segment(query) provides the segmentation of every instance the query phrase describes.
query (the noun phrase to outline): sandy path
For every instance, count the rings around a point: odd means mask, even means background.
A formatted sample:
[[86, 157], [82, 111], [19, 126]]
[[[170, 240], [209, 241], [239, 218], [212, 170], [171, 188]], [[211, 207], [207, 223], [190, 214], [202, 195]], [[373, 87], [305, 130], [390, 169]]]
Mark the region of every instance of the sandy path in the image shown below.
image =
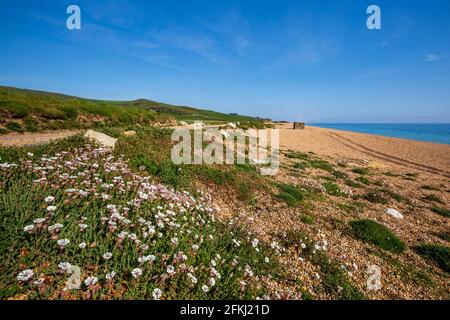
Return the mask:
[[13, 133], [0, 136], [0, 146], [16, 146], [33, 145], [47, 143], [54, 140], [69, 137], [82, 131], [76, 130], [64, 130], [60, 131], [37, 133], [22, 133], [24, 134]]
[[305, 152], [313, 151], [318, 154], [329, 156], [334, 158], [367, 160], [391, 167], [400, 166], [411, 168], [411, 170], [418, 170], [450, 177], [450, 145], [439, 144], [394, 138], [329, 129], [313, 127], [307, 127], [303, 130], [292, 130], [290, 124], [280, 126], [280, 144], [282, 148]]

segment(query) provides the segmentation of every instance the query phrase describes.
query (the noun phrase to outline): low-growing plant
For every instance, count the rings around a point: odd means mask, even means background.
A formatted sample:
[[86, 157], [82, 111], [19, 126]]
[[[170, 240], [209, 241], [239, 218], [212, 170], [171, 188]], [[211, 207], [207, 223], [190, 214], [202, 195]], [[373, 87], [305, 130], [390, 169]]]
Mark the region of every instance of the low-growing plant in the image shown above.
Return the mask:
[[450, 274], [450, 247], [434, 244], [421, 244], [413, 249], [420, 255], [426, 259], [432, 261], [444, 271]]
[[357, 167], [359, 168], [355, 168], [351, 170], [354, 174], [355, 173], [362, 175], [366, 175], [369, 174], [369, 170], [367, 168], [363, 168]]
[[378, 192], [372, 191], [370, 191], [363, 196], [364, 199], [372, 203], [387, 204], [388, 204], [388, 200], [384, 197]]
[[327, 193], [334, 196], [338, 196], [342, 195], [342, 192], [340, 188], [337, 184], [336, 184], [332, 182], [328, 181], [324, 183], [322, 185], [325, 189]]
[[300, 217], [300, 219], [303, 223], [311, 225], [315, 223], [315, 217], [310, 215], [305, 214], [301, 214]]
[[375, 245], [385, 250], [390, 251], [396, 253], [401, 253], [406, 250], [406, 246], [393, 232], [383, 225], [375, 221], [368, 219], [361, 220], [356, 220], [351, 222], [350, 224], [355, 236], [360, 239], [364, 241]]
[[430, 202], [434, 202], [443, 204], [444, 203], [440, 197], [436, 195], [432, 194], [428, 194], [423, 197], [423, 200]]
[[304, 198], [304, 193], [296, 186], [291, 185], [287, 184], [280, 184], [279, 187], [280, 191], [278, 196], [285, 201], [288, 205], [288, 206], [293, 207], [297, 206]]
[[450, 210], [449, 210], [442, 208], [437, 207], [433, 207], [432, 209], [431, 207], [431, 211], [433, 211], [433, 212], [445, 217], [450, 218]]

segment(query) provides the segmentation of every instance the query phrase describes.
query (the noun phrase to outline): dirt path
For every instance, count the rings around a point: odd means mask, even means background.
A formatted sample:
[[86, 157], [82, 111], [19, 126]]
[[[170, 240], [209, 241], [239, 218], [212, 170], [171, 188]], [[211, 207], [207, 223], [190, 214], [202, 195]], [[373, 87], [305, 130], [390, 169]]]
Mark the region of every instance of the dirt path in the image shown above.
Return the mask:
[[3, 135], [0, 136], [0, 146], [17, 146], [34, 145], [47, 143], [54, 140], [65, 138], [69, 137], [81, 132], [80, 130], [62, 130], [64, 131], [59, 131], [36, 133], [31, 133], [27, 132], [22, 134], [14, 133]]

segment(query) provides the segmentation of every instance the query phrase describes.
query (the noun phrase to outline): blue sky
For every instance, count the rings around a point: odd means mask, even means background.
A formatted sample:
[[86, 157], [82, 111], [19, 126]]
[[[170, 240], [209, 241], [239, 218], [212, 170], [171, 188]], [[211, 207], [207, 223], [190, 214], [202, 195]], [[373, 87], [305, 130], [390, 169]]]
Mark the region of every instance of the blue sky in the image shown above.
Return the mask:
[[[228, 112], [269, 117], [279, 120], [304, 120], [310, 122], [450, 122], [450, 0], [414, 0], [364, 1], [360, 0], [272, 1], [133, 1], [129, 0], [63, 1], [6, 1], [2, 0], [0, 6], [0, 84], [5, 85], [59, 92], [90, 98], [125, 100], [139, 98], [147, 98], [170, 103], [194, 106]], [[366, 29], [366, 8], [371, 4], [379, 5], [382, 12], [382, 30]], [[81, 7], [81, 30], [67, 30], [66, 25], [66, 9], [72, 3]]]

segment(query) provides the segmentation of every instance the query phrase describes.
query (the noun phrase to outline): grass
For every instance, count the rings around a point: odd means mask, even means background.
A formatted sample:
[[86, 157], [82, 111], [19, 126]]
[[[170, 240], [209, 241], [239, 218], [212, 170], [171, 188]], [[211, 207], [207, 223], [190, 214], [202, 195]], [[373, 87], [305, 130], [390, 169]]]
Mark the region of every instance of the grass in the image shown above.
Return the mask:
[[432, 191], [439, 191], [440, 189], [439, 187], [428, 185], [423, 185], [422, 184], [421, 189]]
[[359, 183], [349, 179], [346, 179], [345, 182], [345, 184], [351, 187], [356, 188], [361, 188], [364, 186]]
[[305, 214], [301, 214], [300, 217], [299, 217], [302, 222], [309, 225], [313, 225], [315, 222], [315, 217], [310, 215]]
[[363, 202], [359, 202], [355, 201], [353, 202], [348, 204], [346, 203], [338, 203], [337, 206], [339, 209], [347, 213], [356, 214], [362, 213], [364, 208], [366, 207], [366, 204]]
[[287, 203], [289, 207], [293, 207], [298, 206], [300, 202], [304, 199], [305, 195], [304, 194], [300, 189], [299, 187], [287, 184], [279, 184], [279, 195], [278, 193], [279, 198], [283, 200]]
[[431, 211], [433, 211], [433, 212], [445, 217], [450, 218], [450, 210], [449, 210], [442, 208], [437, 207], [433, 207], [432, 209], [431, 207]]
[[396, 253], [401, 253], [405, 251], [406, 245], [398, 238], [395, 235], [391, 230], [375, 221], [367, 219], [360, 220], [352, 221], [350, 224], [355, 236], [360, 239], [366, 242], [370, 243], [379, 247], [385, 250]]
[[409, 204], [410, 202], [410, 200], [401, 195], [394, 192], [388, 189], [382, 189], [381, 192], [382, 192], [391, 198], [397, 201], [398, 202], [403, 202]]
[[450, 273], [450, 248], [446, 246], [439, 245], [433, 244], [421, 244], [413, 249], [420, 255], [424, 258], [433, 262], [443, 270], [447, 273]]
[[364, 184], [365, 185], [370, 185], [371, 183], [369, 179], [363, 176], [360, 176], [356, 178], [356, 180]]
[[4, 121], [0, 128], [3, 133], [11, 131], [33, 131], [82, 128], [96, 128], [100, 126], [108, 126], [131, 125], [137, 124], [146, 125], [156, 122], [164, 123], [172, 119], [190, 121], [194, 120], [228, 122], [241, 122], [243, 128], [261, 128], [266, 126], [262, 120], [251, 117], [225, 114], [213, 111], [181, 106], [176, 106], [144, 99], [129, 101], [112, 101], [88, 99], [61, 94], [0, 86], [0, 112]]
[[432, 194], [428, 194], [423, 197], [423, 200], [430, 202], [434, 202], [442, 204], [444, 203], [441, 198], [436, 195]]
[[367, 175], [369, 174], [369, 170], [366, 168], [355, 168], [351, 170], [354, 174], [355, 173], [362, 175]]
[[331, 195], [336, 196], [340, 196], [343, 194], [342, 191], [338, 185], [330, 181], [328, 181], [322, 184], [328, 194]]
[[362, 197], [366, 200], [372, 203], [384, 204], [384, 205], [388, 204], [388, 199], [387, 199], [384, 197], [378, 192], [373, 191], [369, 191]]

